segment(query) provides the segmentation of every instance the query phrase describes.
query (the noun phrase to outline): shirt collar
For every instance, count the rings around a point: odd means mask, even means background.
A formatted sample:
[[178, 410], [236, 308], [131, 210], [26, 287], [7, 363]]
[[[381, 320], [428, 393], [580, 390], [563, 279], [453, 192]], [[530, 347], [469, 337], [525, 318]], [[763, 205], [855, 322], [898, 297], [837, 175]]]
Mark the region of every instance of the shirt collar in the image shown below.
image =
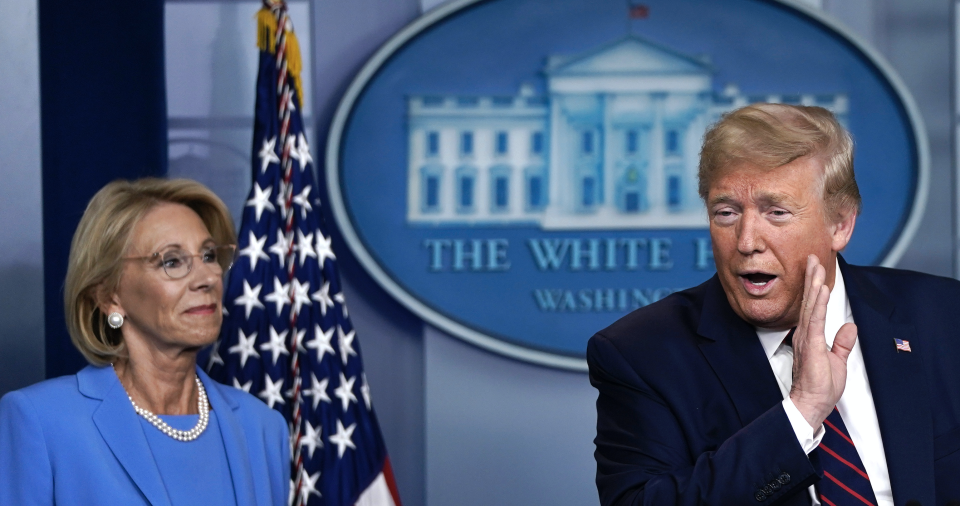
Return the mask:
[[[843, 277], [837, 260], [835, 280], [835, 284], [828, 301], [825, 327], [826, 343], [831, 348], [836, 335], [842, 325], [848, 322], [852, 322], [852, 313], [846, 293]], [[772, 357], [781, 345], [789, 330], [777, 331], [756, 327], [756, 331], [768, 360]]]

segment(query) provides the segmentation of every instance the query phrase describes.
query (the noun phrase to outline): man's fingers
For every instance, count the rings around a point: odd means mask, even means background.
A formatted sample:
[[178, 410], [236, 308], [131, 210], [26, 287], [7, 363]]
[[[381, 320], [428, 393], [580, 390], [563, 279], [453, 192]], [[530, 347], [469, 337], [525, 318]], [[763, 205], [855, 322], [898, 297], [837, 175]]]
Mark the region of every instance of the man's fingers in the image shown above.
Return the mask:
[[[811, 255], [809, 258], [813, 260], [808, 263], [808, 275], [804, 282], [810, 284], [806, 291], [801, 311], [800, 320], [798, 324], [798, 331], [802, 340], [809, 331], [809, 327], [812, 318], [816, 310], [821, 294], [826, 276], [824, 268], [820, 265], [815, 256]], [[826, 296], [829, 297], [829, 289]]]
[[813, 283], [814, 274], [817, 263], [817, 256], [810, 254], [807, 258], [807, 262], [805, 270], [804, 286], [804, 290], [802, 302], [801, 313], [803, 313], [806, 307], [807, 303], [811, 298], [811, 287]]
[[832, 352], [842, 360], [843, 360], [845, 363], [857, 339], [857, 326], [853, 323], [846, 323], [839, 330], [834, 341]]
[[803, 300], [805, 301], [808, 299], [813, 276], [813, 271], [815, 264], [816, 255], [808, 255], [806, 265], [805, 272], [804, 287]]
[[825, 320], [830, 292], [827, 286], [820, 284], [819, 289], [815, 298], [807, 329], [807, 336], [812, 337], [819, 337], [819, 341], [825, 343], [824, 337], [825, 327]]

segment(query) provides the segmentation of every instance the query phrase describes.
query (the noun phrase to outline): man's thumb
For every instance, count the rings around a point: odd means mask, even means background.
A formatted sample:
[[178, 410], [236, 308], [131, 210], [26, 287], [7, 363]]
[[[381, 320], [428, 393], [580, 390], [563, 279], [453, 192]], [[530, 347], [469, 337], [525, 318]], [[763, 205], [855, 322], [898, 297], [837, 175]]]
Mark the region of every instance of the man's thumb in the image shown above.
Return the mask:
[[851, 351], [857, 339], [857, 328], [855, 324], [851, 323], [846, 323], [839, 330], [833, 343], [832, 352], [845, 362]]

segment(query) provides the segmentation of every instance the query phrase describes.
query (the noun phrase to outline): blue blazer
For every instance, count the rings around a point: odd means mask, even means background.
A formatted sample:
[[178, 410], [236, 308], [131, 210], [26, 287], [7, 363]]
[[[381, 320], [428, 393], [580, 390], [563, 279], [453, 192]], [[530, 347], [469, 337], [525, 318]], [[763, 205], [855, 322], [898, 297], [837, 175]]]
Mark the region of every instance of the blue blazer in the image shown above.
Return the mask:
[[[112, 368], [88, 366], [75, 375], [48, 380], [7, 394], [0, 401], [0, 505], [105, 505], [110, 504], [172, 506], [137, 415]], [[238, 506], [283, 506], [287, 504], [290, 471], [288, 429], [281, 415], [247, 393], [215, 382], [198, 368], [198, 372], [219, 423]]]
[[[754, 328], [736, 315], [728, 303], [717, 276], [707, 282], [629, 314], [590, 339], [587, 352], [591, 383], [598, 389], [596, 451], [598, 488], [602, 505], [735, 505], [810, 504], [807, 487], [823, 478], [815, 454], [804, 455], [781, 405], [782, 397]], [[849, 266], [840, 258], [840, 266], [856, 324], [885, 451], [895, 504], [900, 506], [913, 499], [925, 506], [940, 505], [960, 498], [960, 281], [893, 269]], [[893, 338], [908, 339], [913, 352], [897, 352]], [[772, 494], [756, 494], [768, 484]]]

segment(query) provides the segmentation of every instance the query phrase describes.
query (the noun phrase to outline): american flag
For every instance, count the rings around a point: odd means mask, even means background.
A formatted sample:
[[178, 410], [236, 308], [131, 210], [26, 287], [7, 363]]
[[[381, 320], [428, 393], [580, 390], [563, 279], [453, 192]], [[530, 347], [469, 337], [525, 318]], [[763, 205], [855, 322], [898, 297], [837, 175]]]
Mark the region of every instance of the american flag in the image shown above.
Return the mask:
[[895, 342], [896, 348], [898, 351], [912, 352], [909, 341], [895, 338], [894, 340]]
[[649, 15], [649, 7], [645, 5], [641, 4], [629, 4], [629, 10], [628, 10], [630, 19], [646, 19]]
[[312, 157], [302, 123], [299, 49], [284, 1], [266, 0], [258, 15], [260, 59], [257, 87], [252, 164], [254, 182], [244, 209], [238, 240], [239, 256], [228, 277], [224, 295], [224, 320], [219, 341], [212, 351], [207, 367], [214, 378], [260, 397], [267, 405], [283, 414], [291, 425], [291, 503], [305, 506], [400, 505], [387, 453], [372, 405], [358, 342], [348, 313], [331, 244], [322, 216]]

